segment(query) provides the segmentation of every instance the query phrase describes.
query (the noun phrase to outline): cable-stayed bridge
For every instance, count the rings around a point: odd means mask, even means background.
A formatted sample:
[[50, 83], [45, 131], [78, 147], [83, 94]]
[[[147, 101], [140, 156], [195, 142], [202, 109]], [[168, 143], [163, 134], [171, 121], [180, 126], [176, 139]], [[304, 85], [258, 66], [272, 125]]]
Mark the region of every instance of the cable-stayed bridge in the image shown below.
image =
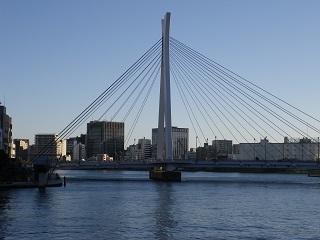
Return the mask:
[[[172, 119], [187, 119], [190, 127], [190, 131], [200, 146], [208, 142], [208, 139], [230, 139], [239, 144], [247, 144], [245, 148], [248, 156], [256, 156], [256, 150], [255, 145], [250, 143], [262, 138], [269, 149], [265, 148], [264, 157], [249, 159], [244, 160], [262, 160], [267, 161], [290, 160], [290, 151], [295, 152], [298, 157], [307, 155], [305, 159], [300, 160], [314, 162], [312, 166], [319, 161], [319, 119], [250, 81], [169, 35], [170, 23], [170, 12], [162, 20], [162, 37], [157, 41], [117, 79], [93, 101], [64, 128], [59, 132], [56, 141], [69, 137], [83, 124], [95, 115], [95, 119], [101, 120], [107, 117], [111, 121], [118, 121], [125, 122], [128, 127], [124, 140], [124, 145], [127, 146], [132, 140], [137, 124], [153, 118], [149, 116], [157, 116], [158, 120], [157, 153], [152, 166], [161, 166], [172, 171], [180, 164], [173, 160], [172, 148]], [[153, 96], [159, 97], [159, 108], [150, 108], [146, 114], [147, 118], [141, 118], [146, 106]], [[289, 139], [302, 138], [302, 144], [292, 144], [288, 141], [287, 146], [281, 142], [284, 138]], [[39, 152], [38, 157], [45, 154], [48, 150], [45, 148]], [[180, 107], [175, 108], [176, 101], [180, 102]], [[196, 159], [194, 163], [198, 163], [205, 159]], [[239, 161], [239, 166], [246, 166]], [[275, 144], [266, 144], [271, 141]]]

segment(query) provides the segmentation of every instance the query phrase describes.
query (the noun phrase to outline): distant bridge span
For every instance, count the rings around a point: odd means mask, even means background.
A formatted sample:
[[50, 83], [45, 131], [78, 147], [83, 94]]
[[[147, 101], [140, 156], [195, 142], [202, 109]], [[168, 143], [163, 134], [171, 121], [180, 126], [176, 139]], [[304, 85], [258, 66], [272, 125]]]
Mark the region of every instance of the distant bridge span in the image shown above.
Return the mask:
[[[239, 160], [225, 160], [209, 161], [200, 160], [196, 161], [178, 161], [170, 162], [170, 164], [174, 164], [176, 168], [182, 171], [199, 171], [222, 172], [236, 172], [267, 173], [306, 173], [311, 170], [320, 170], [320, 163], [308, 161], [274, 161], [270, 160], [265, 161]], [[69, 170], [143, 170], [147, 171], [155, 167], [162, 166], [165, 162], [140, 162], [135, 161], [131, 162], [84, 162], [80, 164], [71, 164], [67, 163], [59, 165], [58, 169]]]

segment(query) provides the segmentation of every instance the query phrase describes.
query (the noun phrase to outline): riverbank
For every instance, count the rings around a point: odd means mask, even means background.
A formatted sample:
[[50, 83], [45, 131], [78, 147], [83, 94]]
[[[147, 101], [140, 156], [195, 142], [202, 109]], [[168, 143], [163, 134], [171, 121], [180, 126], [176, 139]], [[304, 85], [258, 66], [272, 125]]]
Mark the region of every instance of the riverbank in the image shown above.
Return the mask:
[[9, 158], [3, 151], [0, 151], [0, 183], [15, 182], [29, 182], [33, 180], [33, 169], [24, 165], [22, 162], [17, 159], [13, 158]]
[[[0, 152], [0, 189], [21, 188], [38, 188], [39, 186], [37, 179], [35, 176], [35, 172], [33, 168], [25, 165], [17, 159], [13, 158], [9, 158], [4, 152]], [[44, 187], [58, 187], [62, 186], [63, 182], [61, 178], [58, 174], [54, 174], [48, 178], [47, 183]]]

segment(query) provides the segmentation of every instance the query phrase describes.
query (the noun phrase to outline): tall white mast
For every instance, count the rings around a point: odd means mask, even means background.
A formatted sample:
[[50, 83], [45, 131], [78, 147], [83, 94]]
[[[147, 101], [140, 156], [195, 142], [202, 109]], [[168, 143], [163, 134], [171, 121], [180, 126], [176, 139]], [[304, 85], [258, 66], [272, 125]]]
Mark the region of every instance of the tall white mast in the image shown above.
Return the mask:
[[162, 20], [162, 56], [161, 67], [160, 90], [159, 113], [158, 125], [157, 144], [157, 160], [173, 161], [172, 134], [171, 109], [171, 102], [170, 79], [170, 70], [169, 47], [169, 41], [170, 19], [170, 14], [171, 13], [167, 12]]

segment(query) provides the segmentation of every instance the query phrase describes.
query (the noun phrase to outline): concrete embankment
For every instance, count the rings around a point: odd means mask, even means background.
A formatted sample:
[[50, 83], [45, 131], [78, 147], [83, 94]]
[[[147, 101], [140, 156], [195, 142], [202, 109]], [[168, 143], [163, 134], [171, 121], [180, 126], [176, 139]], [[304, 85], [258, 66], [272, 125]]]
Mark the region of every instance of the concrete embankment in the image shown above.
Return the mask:
[[19, 160], [12, 158], [8, 158], [8, 156], [2, 151], [0, 151], [0, 187], [7, 187], [11, 185], [17, 187], [15, 186], [19, 186], [23, 183], [27, 183], [22, 185], [24, 185], [29, 186], [32, 181], [33, 177], [33, 173], [32, 169], [25, 166]]
[[[33, 168], [25, 165], [20, 161], [16, 159], [10, 158], [2, 151], [0, 151], [0, 189], [21, 188], [35, 188], [39, 187], [39, 182], [35, 176], [35, 172]], [[59, 175], [53, 173], [49, 178], [45, 179], [46, 183], [45, 182], [44, 187], [49, 187], [62, 186], [62, 180]]]

